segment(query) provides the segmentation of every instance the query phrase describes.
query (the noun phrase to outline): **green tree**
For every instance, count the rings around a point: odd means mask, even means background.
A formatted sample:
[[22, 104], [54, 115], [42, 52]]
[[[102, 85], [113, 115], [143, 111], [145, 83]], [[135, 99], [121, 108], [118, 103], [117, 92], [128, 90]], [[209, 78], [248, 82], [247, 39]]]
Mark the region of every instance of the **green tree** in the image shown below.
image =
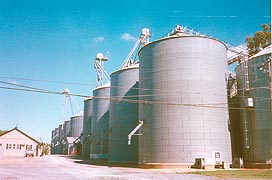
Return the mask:
[[6, 130], [0, 130], [0, 136], [8, 131]]
[[271, 44], [271, 22], [268, 26], [268, 24], [262, 24], [261, 26], [263, 30], [261, 31], [257, 31], [254, 36], [248, 36], [246, 39], [247, 46], [249, 50], [251, 55], [256, 54], [258, 52], [258, 48], [261, 46], [263, 48]]

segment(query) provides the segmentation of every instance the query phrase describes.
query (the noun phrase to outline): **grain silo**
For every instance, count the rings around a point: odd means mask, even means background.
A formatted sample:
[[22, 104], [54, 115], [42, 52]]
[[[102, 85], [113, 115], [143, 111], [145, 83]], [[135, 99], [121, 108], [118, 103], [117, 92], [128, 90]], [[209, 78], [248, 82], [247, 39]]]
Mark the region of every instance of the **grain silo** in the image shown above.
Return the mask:
[[60, 123], [58, 130], [58, 143], [59, 141], [58, 145], [59, 143], [58, 150], [58, 154], [63, 154], [63, 142], [62, 144], [64, 136], [63, 126], [65, 125], [61, 124]]
[[70, 136], [73, 137], [77, 138], [80, 137], [83, 130], [83, 113], [81, 110], [81, 112], [71, 117], [70, 130]]
[[63, 147], [63, 154], [67, 155], [68, 153], [68, 149], [69, 147], [67, 139], [68, 138], [70, 137], [71, 123], [71, 121], [69, 120], [65, 120], [67, 121], [64, 121], [63, 131], [64, 135], [64, 140], [62, 141]]
[[109, 128], [110, 132], [109, 139], [109, 162], [117, 162], [138, 163], [138, 136], [133, 137], [131, 145], [128, 145], [128, 134], [137, 126], [138, 122], [138, 90], [139, 70], [139, 66], [137, 63], [136, 65], [132, 65], [116, 71], [111, 74], [111, 86], [110, 95], [111, 99], [110, 104], [110, 111]]
[[241, 132], [240, 115], [241, 117], [240, 110], [240, 98], [237, 94], [238, 92], [237, 83], [237, 79], [235, 74], [230, 72], [229, 74], [228, 83], [228, 97], [229, 111], [229, 115], [230, 123], [229, 128], [231, 136], [231, 140], [232, 156], [233, 160], [232, 167], [235, 168], [239, 168], [243, 166], [243, 165], [240, 160], [236, 159], [242, 157], [242, 139]]
[[90, 158], [99, 159], [107, 159], [108, 157], [108, 142], [109, 130], [108, 132], [109, 124], [109, 111], [110, 99], [109, 101], [110, 93], [110, 84], [104, 84], [106, 85], [99, 86], [95, 89], [93, 91], [93, 103], [92, 116], [91, 133], [90, 144], [91, 142], [90, 149]]
[[84, 99], [84, 109], [83, 126], [83, 134], [81, 140], [82, 138], [82, 156], [85, 157], [90, 157], [90, 141], [91, 131], [92, 113], [92, 106], [93, 100], [92, 102], [92, 97], [91, 97]]
[[56, 134], [57, 134], [54, 128], [51, 133], [51, 154], [55, 154], [55, 148], [56, 150], [55, 145]]
[[245, 166], [250, 167], [254, 164], [255, 168], [257, 164], [264, 163], [271, 166], [272, 162], [272, 111], [272, 100], [271, 102], [272, 94], [272, 82], [271, 59], [271, 45], [248, 59], [248, 61], [244, 61], [238, 64], [235, 70], [237, 79], [238, 91], [237, 97], [240, 99], [240, 120], [242, 140], [241, 142], [242, 150], [242, 157], [244, 161]]
[[195, 158], [204, 158], [207, 164], [215, 164], [217, 160], [231, 162], [231, 153], [230, 136], [228, 130], [228, 113], [227, 96], [225, 74], [228, 68], [227, 64], [226, 47], [222, 42], [214, 39], [202, 36], [182, 35], [178, 34], [155, 41], [143, 47], [139, 53], [140, 64], [139, 71], [139, 120], [143, 121], [143, 125], [140, 131], [143, 135], [139, 137], [139, 163], [180, 163], [191, 164], [195, 162]]
[[53, 145], [54, 143], [53, 148], [53, 150], [54, 154], [58, 154], [58, 149], [60, 144], [59, 141], [59, 129], [57, 126], [54, 130], [54, 133], [55, 135], [53, 139]]
[[71, 122], [70, 120], [66, 120], [64, 123], [64, 129], [63, 127], [64, 131], [64, 137], [70, 137]]

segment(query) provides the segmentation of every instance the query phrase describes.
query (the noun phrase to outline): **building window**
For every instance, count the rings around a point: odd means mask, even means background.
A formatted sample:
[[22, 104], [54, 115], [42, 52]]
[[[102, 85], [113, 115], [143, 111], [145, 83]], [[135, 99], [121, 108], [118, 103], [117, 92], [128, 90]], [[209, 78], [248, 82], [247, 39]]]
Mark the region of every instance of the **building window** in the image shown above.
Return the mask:
[[16, 147], [16, 144], [13, 144], [13, 149], [17, 148]]
[[12, 144], [8, 144], [8, 149], [12, 149]]
[[2, 146], [1, 142], [0, 145], [1, 146]]
[[19, 144], [17, 144], [17, 149], [21, 149], [21, 145]]
[[26, 145], [26, 150], [32, 150], [32, 145]]

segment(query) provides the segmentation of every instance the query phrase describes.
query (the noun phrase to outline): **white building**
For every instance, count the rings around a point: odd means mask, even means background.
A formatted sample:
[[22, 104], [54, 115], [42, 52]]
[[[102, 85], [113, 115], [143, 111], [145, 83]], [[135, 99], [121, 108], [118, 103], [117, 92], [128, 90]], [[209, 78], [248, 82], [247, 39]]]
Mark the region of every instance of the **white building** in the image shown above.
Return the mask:
[[0, 136], [0, 157], [5, 156], [25, 156], [27, 152], [33, 154], [33, 156], [40, 156], [41, 154], [41, 147], [39, 146], [39, 142], [25, 133], [20, 130], [16, 127], [8, 131], [1, 135]]

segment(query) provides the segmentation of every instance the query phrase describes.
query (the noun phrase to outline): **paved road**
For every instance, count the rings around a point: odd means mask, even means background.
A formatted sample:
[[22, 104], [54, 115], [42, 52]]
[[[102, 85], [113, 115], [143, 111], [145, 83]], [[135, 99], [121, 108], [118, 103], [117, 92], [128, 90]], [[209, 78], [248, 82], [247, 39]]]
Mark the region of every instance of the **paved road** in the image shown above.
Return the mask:
[[182, 174], [179, 172], [187, 171], [189, 170], [175, 169], [170, 170], [168, 169], [141, 169], [137, 168], [117, 167], [101, 166], [86, 164], [82, 162], [84, 161], [74, 159], [69, 157], [58, 156], [54, 156], [50, 156], [29, 158], [24, 157], [12, 158], [0, 158], [0, 179], [3, 180], [90, 180], [151, 180], [196, 180], [208, 180], [219, 179], [214, 177], [201, 176], [197, 175]]

